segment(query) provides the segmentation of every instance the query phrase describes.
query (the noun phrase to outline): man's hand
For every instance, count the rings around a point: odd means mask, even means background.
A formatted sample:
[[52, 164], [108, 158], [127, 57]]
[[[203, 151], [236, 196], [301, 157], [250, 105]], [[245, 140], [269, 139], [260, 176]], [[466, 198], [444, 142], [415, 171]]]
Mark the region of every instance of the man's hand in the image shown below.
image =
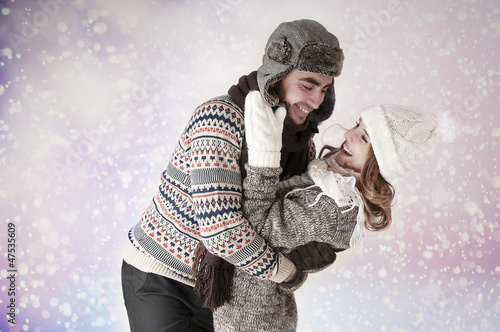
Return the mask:
[[290, 257], [298, 269], [305, 271], [317, 271], [325, 268], [330, 265], [335, 261], [336, 257], [336, 252], [341, 251], [341, 250], [333, 248], [332, 246], [326, 243], [313, 241], [298, 247], [290, 253]]
[[284, 283], [289, 283], [293, 281], [297, 278], [297, 269], [294, 265], [294, 267], [292, 271], [288, 277], [284, 280]]
[[278, 284], [278, 288], [288, 293], [292, 293], [302, 286], [302, 285], [305, 281], [307, 278], [307, 273], [304, 273], [295, 267], [294, 268], [290, 274], [282, 283]]

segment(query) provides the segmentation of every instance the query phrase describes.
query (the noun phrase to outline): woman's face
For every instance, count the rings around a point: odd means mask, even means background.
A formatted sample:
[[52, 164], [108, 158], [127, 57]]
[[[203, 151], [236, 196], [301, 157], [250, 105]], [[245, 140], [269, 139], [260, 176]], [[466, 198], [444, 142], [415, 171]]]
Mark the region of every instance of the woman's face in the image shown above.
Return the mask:
[[345, 140], [340, 151], [337, 155], [335, 159], [338, 165], [342, 166], [342, 167], [351, 169], [355, 171], [360, 172], [367, 161], [370, 154], [371, 143], [364, 123], [361, 118], [355, 126], [344, 134]]

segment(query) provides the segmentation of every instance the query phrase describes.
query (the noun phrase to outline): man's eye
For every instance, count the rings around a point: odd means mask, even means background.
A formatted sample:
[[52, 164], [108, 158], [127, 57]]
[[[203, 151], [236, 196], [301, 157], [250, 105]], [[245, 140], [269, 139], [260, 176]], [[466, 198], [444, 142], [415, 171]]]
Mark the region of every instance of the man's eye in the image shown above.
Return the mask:
[[303, 85], [303, 88], [307, 90], [312, 90], [312, 88], [307, 86]]

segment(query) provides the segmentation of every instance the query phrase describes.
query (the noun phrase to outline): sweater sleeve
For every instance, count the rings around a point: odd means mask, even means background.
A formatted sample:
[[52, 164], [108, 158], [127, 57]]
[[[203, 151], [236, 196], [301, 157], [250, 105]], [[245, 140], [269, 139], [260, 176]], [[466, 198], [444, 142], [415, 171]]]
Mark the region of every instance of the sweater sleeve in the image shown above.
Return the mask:
[[207, 250], [257, 278], [281, 282], [290, 274], [294, 266], [292, 262], [281, 254], [273, 250], [269, 245], [251, 226], [243, 216], [241, 205], [242, 197], [242, 182], [239, 161], [241, 154], [242, 141], [244, 136], [243, 115], [237, 108], [222, 101], [206, 104], [193, 122], [192, 133], [190, 167], [191, 187], [196, 219], [198, 223], [201, 238]]
[[[353, 232], [356, 222], [357, 208], [345, 213], [340, 210], [334, 200], [325, 195], [315, 202], [321, 192], [317, 189], [303, 189], [283, 197], [276, 196], [279, 180], [280, 168], [261, 168], [253, 167], [246, 164], [247, 176], [244, 182], [244, 212], [256, 230], [269, 241], [272, 246], [284, 248], [291, 250], [301, 245], [314, 241], [329, 243], [335, 247], [340, 249], [349, 247], [349, 240]], [[314, 206], [310, 205], [316, 202]]]

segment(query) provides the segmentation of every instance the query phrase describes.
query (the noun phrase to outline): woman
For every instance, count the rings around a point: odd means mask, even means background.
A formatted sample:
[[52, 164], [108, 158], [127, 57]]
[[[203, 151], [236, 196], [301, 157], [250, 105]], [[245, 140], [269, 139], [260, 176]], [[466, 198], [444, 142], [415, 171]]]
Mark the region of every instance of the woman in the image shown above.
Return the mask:
[[[263, 102], [258, 94], [250, 93], [246, 100], [246, 135], [249, 148], [249, 159], [246, 166], [247, 174], [244, 184], [244, 212], [256, 231], [287, 256], [296, 248], [312, 241], [323, 242], [341, 250], [356, 246], [362, 242], [365, 230], [378, 231], [387, 228], [391, 221], [391, 205], [395, 194], [391, 183], [418, 165], [433, 149], [437, 139], [436, 119], [413, 108], [394, 105], [375, 105], [363, 111], [359, 123], [345, 134], [345, 140], [340, 149], [333, 150], [323, 158], [312, 161], [306, 173], [280, 183], [279, 153], [281, 146], [281, 137], [283, 110], [279, 109], [275, 112]], [[235, 270], [231, 288], [231, 299], [214, 311], [214, 328], [218, 331], [296, 331], [297, 313], [293, 290], [272, 282], [258, 280], [243, 272]], [[300, 276], [302, 282], [310, 271], [305, 270]]]

